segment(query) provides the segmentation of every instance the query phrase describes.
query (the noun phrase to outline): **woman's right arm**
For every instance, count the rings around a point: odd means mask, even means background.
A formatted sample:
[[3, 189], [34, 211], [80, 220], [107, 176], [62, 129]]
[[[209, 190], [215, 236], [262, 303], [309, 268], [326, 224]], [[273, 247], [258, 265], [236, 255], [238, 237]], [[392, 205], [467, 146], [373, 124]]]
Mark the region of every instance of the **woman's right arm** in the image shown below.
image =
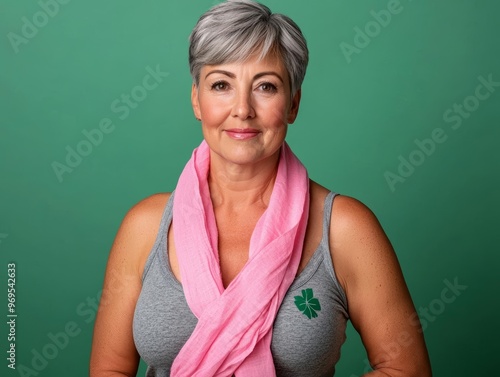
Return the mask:
[[105, 275], [103, 288], [96, 319], [94, 329], [90, 362], [90, 377], [105, 377], [136, 376], [139, 361], [139, 356], [134, 344], [132, 330], [133, 315], [142, 284], [141, 279], [145, 262], [156, 238], [163, 211], [170, 194], [156, 194], [141, 201], [130, 210], [125, 217], [118, 231], [110, 252]]

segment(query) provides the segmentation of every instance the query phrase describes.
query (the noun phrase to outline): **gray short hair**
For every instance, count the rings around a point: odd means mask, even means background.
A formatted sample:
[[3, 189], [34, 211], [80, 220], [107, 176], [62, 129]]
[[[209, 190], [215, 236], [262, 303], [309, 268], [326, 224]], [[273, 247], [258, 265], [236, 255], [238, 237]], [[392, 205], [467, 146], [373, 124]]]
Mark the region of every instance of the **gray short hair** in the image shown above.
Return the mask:
[[306, 72], [308, 61], [308, 50], [306, 41], [300, 29], [293, 20], [282, 14], [273, 14], [267, 6], [250, 0], [228, 0], [213, 7], [200, 17], [189, 38], [189, 58], [190, 72], [194, 83], [198, 86], [201, 68], [205, 65], [214, 65], [244, 61], [252, 55], [260, 50], [259, 60], [271, 53], [276, 53], [282, 60], [288, 72], [292, 97], [301, 86]]

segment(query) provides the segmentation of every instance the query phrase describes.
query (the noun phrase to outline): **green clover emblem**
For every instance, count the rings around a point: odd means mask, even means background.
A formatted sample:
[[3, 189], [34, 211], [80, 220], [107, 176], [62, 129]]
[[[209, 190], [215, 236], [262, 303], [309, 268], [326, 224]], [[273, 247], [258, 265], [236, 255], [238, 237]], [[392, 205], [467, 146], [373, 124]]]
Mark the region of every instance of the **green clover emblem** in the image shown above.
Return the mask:
[[309, 288], [302, 291], [302, 296], [294, 296], [295, 301], [294, 301], [297, 307], [300, 311], [310, 319], [315, 318], [319, 315], [315, 312], [322, 310], [318, 299], [313, 297], [313, 289]]

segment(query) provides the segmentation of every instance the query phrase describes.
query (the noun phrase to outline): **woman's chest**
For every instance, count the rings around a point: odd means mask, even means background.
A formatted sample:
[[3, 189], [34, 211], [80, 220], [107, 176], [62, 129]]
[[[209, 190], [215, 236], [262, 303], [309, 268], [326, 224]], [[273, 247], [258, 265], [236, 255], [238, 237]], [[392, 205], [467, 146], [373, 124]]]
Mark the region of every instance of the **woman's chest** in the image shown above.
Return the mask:
[[[240, 217], [228, 217], [219, 216], [217, 222], [218, 234], [216, 247], [218, 251], [220, 271], [224, 287], [227, 287], [242, 269], [249, 259], [249, 250], [253, 230], [258, 219], [255, 214], [250, 216], [246, 220]], [[300, 263], [297, 270], [297, 276], [302, 273], [317, 249], [323, 236], [322, 232], [321, 211], [317, 211], [314, 215], [310, 215], [304, 241], [304, 246], [302, 252]], [[172, 272], [176, 279], [181, 282], [180, 269], [178, 263], [175, 244], [173, 228], [176, 224], [171, 224], [168, 231], [167, 241], [169, 263]]]
[[[273, 327], [272, 350], [275, 365], [279, 376], [314, 376], [333, 375], [334, 366], [340, 355], [340, 347], [345, 338], [346, 315], [338, 292], [322, 265], [321, 260], [313, 260], [304, 272], [289, 289], [281, 305]], [[156, 368], [169, 370], [174, 359], [195, 328], [197, 321], [186, 301], [181, 287], [163, 266], [153, 265], [146, 278], [138, 302], [134, 318], [134, 338], [138, 351], [147, 364]]]

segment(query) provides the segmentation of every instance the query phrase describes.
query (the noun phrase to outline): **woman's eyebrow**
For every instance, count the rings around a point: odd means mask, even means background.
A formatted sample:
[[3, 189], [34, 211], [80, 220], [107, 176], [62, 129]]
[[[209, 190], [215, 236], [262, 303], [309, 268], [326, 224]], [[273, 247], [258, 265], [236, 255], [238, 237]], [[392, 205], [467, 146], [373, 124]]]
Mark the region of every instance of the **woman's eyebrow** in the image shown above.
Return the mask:
[[214, 73], [220, 73], [229, 76], [230, 78], [234, 78], [237, 76], [231, 72], [223, 70], [221, 70], [215, 69], [217, 70], [213, 70], [206, 74], [205, 79], [210, 75]]
[[[254, 76], [254, 80], [267, 75], [273, 75], [277, 77], [282, 83], [284, 82], [282, 78], [277, 72], [271, 71], [267, 71], [258, 73]], [[205, 77], [205, 79], [210, 75], [214, 73], [220, 73], [234, 79], [237, 76], [233, 73], [225, 70], [216, 69], [209, 72]]]
[[254, 78], [255, 79], [257, 79], [263, 76], [269, 75], [273, 75], [277, 77], [283, 84], [284, 82], [282, 78], [277, 72], [271, 71], [265, 71], [267, 72], [262, 72], [255, 75]]

